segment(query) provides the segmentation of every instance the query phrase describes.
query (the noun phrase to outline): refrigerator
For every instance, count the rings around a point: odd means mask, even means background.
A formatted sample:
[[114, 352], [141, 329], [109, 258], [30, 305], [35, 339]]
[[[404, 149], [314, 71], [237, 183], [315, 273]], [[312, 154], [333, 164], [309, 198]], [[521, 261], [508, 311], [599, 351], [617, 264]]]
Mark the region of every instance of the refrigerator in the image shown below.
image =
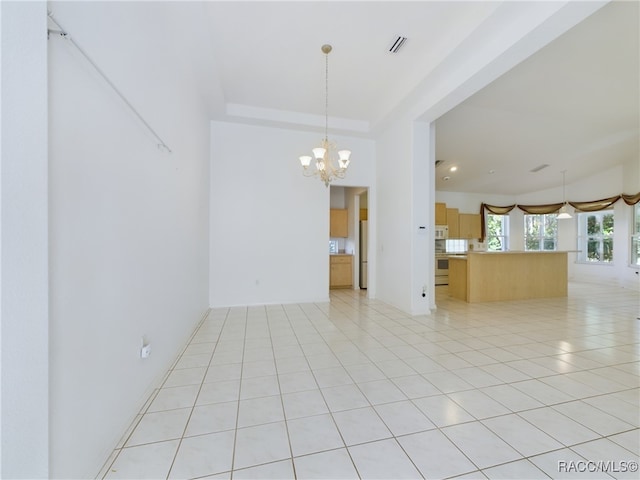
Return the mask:
[[359, 251], [360, 257], [359, 259], [360, 263], [360, 267], [359, 272], [360, 276], [359, 281], [359, 285], [361, 289], [367, 289], [368, 271], [368, 221], [360, 221], [360, 237], [359, 235], [360, 242], [360, 247]]

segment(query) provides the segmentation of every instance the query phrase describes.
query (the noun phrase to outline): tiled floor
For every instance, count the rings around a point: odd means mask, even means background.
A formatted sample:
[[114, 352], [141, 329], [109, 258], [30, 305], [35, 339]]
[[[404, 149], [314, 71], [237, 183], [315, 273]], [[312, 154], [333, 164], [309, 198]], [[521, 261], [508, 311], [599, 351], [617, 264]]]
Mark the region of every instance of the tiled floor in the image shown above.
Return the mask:
[[437, 287], [438, 310], [431, 316], [412, 317], [378, 301], [368, 301], [360, 291], [336, 291], [329, 304], [307, 304], [211, 310], [178, 360], [105, 466], [103, 478], [279, 478], [321, 479], [348, 478], [488, 478], [492, 479], [547, 478], [639, 478], [633, 469], [640, 455], [639, 384], [640, 373], [639, 294], [631, 290], [571, 283], [569, 298], [470, 305], [447, 297], [447, 287]]

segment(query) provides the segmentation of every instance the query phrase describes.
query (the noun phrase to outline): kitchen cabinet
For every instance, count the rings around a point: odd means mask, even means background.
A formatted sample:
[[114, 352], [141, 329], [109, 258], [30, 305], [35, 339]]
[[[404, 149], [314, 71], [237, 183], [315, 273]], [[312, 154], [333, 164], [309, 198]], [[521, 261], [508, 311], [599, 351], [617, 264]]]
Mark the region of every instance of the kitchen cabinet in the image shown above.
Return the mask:
[[[467, 214], [459, 213], [459, 234], [458, 238], [469, 239], [477, 239], [481, 238], [481, 218], [480, 214]], [[452, 234], [449, 234], [450, 239]]]
[[348, 237], [348, 209], [330, 209], [330, 237]]
[[435, 225], [447, 225], [447, 208], [445, 203], [435, 202]]
[[351, 288], [353, 285], [353, 255], [330, 255], [330, 288]]
[[459, 224], [459, 210], [456, 208], [447, 208], [446, 210], [448, 231], [448, 237], [454, 239], [459, 238], [460, 233]]

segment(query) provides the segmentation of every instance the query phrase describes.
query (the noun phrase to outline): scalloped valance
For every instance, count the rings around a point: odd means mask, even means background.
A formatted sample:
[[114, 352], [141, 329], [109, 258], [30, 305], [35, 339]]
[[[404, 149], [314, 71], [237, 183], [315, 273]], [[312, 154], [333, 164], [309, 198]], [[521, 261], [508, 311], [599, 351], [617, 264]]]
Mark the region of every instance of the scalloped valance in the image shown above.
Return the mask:
[[[505, 206], [498, 206], [482, 203], [480, 211], [481, 217], [481, 241], [484, 241], [486, 237], [486, 230], [485, 211], [495, 215], [505, 215], [509, 213], [516, 207], [528, 214], [550, 214], [558, 212], [565, 203], [561, 202], [559, 203], [536, 205], [519, 205], [517, 204]], [[593, 201], [580, 202], [570, 201], [566, 202], [581, 212], [592, 212], [602, 210], [609, 208], [619, 200], [621, 199], [628, 205], [634, 205], [640, 202], [640, 192], [635, 194], [622, 194], [607, 198]]]

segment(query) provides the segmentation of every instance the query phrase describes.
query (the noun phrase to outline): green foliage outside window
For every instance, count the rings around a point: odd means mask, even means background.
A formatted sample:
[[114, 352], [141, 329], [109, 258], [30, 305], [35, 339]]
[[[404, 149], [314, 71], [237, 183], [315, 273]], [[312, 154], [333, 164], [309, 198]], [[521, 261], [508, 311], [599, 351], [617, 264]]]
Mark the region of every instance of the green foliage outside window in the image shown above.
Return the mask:
[[507, 227], [506, 222], [509, 217], [501, 215], [488, 214], [486, 218], [486, 235], [487, 249], [491, 251], [502, 251], [507, 250], [507, 235], [506, 231]]
[[634, 229], [632, 233], [631, 242], [631, 265], [640, 265], [640, 202], [634, 206]]
[[528, 214], [525, 217], [525, 250], [529, 251], [550, 250], [556, 250], [557, 246], [557, 214], [542, 214], [538, 215]]
[[582, 218], [582, 222], [583, 237], [586, 241], [583, 250], [586, 246], [586, 252], [582, 253], [585, 262], [608, 263], [613, 262], [613, 244], [614, 222], [614, 215], [612, 212], [602, 211], [601, 212], [585, 213], [579, 214]]

